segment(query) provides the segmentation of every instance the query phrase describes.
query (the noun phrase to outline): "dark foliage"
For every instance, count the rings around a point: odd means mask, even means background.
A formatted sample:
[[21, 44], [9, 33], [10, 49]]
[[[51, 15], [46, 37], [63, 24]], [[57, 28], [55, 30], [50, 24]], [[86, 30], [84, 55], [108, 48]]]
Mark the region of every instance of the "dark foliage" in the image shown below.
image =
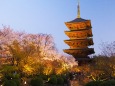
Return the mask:
[[64, 84], [64, 79], [62, 77], [58, 77], [57, 80], [57, 84], [62, 85]]
[[38, 77], [42, 78], [44, 80], [48, 80], [48, 76], [46, 75], [39, 75]]
[[92, 81], [88, 83], [84, 86], [101, 86], [99, 85], [103, 82], [99, 81]]
[[41, 78], [33, 78], [30, 83], [31, 85], [32, 86], [43, 86], [43, 79]]
[[13, 79], [13, 81], [18, 85], [16, 86], [20, 86], [21, 82], [19, 79]]
[[10, 80], [5, 80], [4, 84], [2, 85], [5, 86], [19, 86], [14, 82], [16, 81]]
[[105, 81], [100, 84], [100, 86], [115, 86], [115, 80], [108, 80], [110, 81]]
[[50, 77], [49, 83], [53, 84], [57, 84], [57, 77], [53, 75], [53, 76]]

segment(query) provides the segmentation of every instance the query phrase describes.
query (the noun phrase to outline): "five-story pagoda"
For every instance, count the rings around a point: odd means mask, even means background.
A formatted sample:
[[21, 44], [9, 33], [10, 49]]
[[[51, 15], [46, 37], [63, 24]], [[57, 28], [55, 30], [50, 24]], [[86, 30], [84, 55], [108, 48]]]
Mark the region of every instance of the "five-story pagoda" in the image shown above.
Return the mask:
[[67, 22], [65, 22], [65, 25], [68, 27], [69, 31], [65, 31], [65, 34], [71, 39], [67, 40], [64, 40], [64, 42], [70, 46], [70, 49], [64, 49], [64, 52], [71, 55], [77, 60], [79, 65], [83, 64], [84, 63], [85, 63], [90, 60], [89, 56], [87, 56], [94, 53], [94, 48], [90, 48], [88, 47], [94, 44], [93, 42], [92, 35], [93, 37], [92, 33], [92, 29], [90, 28], [92, 28], [90, 20], [82, 19], [80, 16], [80, 7], [78, 2], [78, 7], [77, 18], [71, 21]]

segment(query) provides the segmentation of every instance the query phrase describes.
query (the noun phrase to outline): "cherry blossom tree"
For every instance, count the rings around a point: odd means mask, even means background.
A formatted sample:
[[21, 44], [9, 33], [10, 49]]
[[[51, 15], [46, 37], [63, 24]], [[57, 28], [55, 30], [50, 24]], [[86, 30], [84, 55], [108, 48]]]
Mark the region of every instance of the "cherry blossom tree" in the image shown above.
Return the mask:
[[[48, 75], [54, 72], [55, 70], [55, 74], [60, 74], [65, 72], [66, 71], [67, 71], [75, 65], [77, 65], [77, 63], [73, 57], [68, 56], [68, 57], [59, 53], [56, 48], [55, 45], [53, 38], [50, 34], [41, 34], [43, 33], [37, 34], [30, 34], [22, 32], [18, 32], [14, 31], [8, 27], [3, 27], [3, 29], [0, 29], [0, 39], [1, 37], [0, 44], [0, 55], [3, 57], [10, 59], [9, 62], [9, 64], [13, 66], [17, 66], [18, 67], [18, 71], [26, 75], [34, 75], [38, 73], [40, 74], [41, 73]], [[48, 67], [49, 65], [49, 69]]]

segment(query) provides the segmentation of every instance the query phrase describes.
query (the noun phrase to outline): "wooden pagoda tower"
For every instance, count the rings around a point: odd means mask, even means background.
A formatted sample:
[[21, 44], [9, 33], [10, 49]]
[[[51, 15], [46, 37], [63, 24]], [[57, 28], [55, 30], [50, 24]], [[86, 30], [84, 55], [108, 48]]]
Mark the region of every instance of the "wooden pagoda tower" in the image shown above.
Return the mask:
[[65, 22], [65, 24], [69, 30], [70, 31], [65, 31], [65, 34], [71, 39], [67, 40], [64, 40], [65, 43], [70, 46], [70, 49], [64, 49], [64, 52], [71, 55], [78, 61], [78, 65], [80, 65], [89, 61], [90, 59], [88, 55], [93, 54], [94, 52], [94, 48], [90, 48], [88, 47], [94, 44], [93, 42], [92, 35], [93, 37], [92, 30], [91, 21], [89, 20], [84, 19], [80, 17], [80, 10], [79, 1], [78, 3], [78, 7], [77, 18], [74, 19], [74, 20], [67, 22]]

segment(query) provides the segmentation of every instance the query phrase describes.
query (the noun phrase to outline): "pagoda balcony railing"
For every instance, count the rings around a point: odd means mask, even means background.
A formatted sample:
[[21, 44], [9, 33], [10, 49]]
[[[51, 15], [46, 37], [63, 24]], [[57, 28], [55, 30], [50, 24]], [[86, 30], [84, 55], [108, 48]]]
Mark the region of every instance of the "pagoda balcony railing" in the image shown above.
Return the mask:
[[92, 33], [91, 29], [86, 29], [88, 30], [78, 31], [65, 31], [65, 34], [71, 39], [79, 38], [83, 38], [92, 37], [93, 36]]
[[72, 55], [77, 55], [75, 56], [80, 55], [89, 55], [95, 53], [94, 50], [94, 48], [79, 48], [75, 49], [64, 49], [64, 52], [69, 54]]
[[93, 27], [91, 26], [87, 26], [85, 27], [69, 27], [67, 28], [71, 31], [78, 31], [87, 29], [91, 29]]
[[93, 42], [93, 39], [91, 38], [87, 38], [89, 39], [75, 39], [65, 40], [63, 41], [71, 47], [69, 48], [77, 48], [82, 47], [80, 48], [85, 47], [95, 44]]

